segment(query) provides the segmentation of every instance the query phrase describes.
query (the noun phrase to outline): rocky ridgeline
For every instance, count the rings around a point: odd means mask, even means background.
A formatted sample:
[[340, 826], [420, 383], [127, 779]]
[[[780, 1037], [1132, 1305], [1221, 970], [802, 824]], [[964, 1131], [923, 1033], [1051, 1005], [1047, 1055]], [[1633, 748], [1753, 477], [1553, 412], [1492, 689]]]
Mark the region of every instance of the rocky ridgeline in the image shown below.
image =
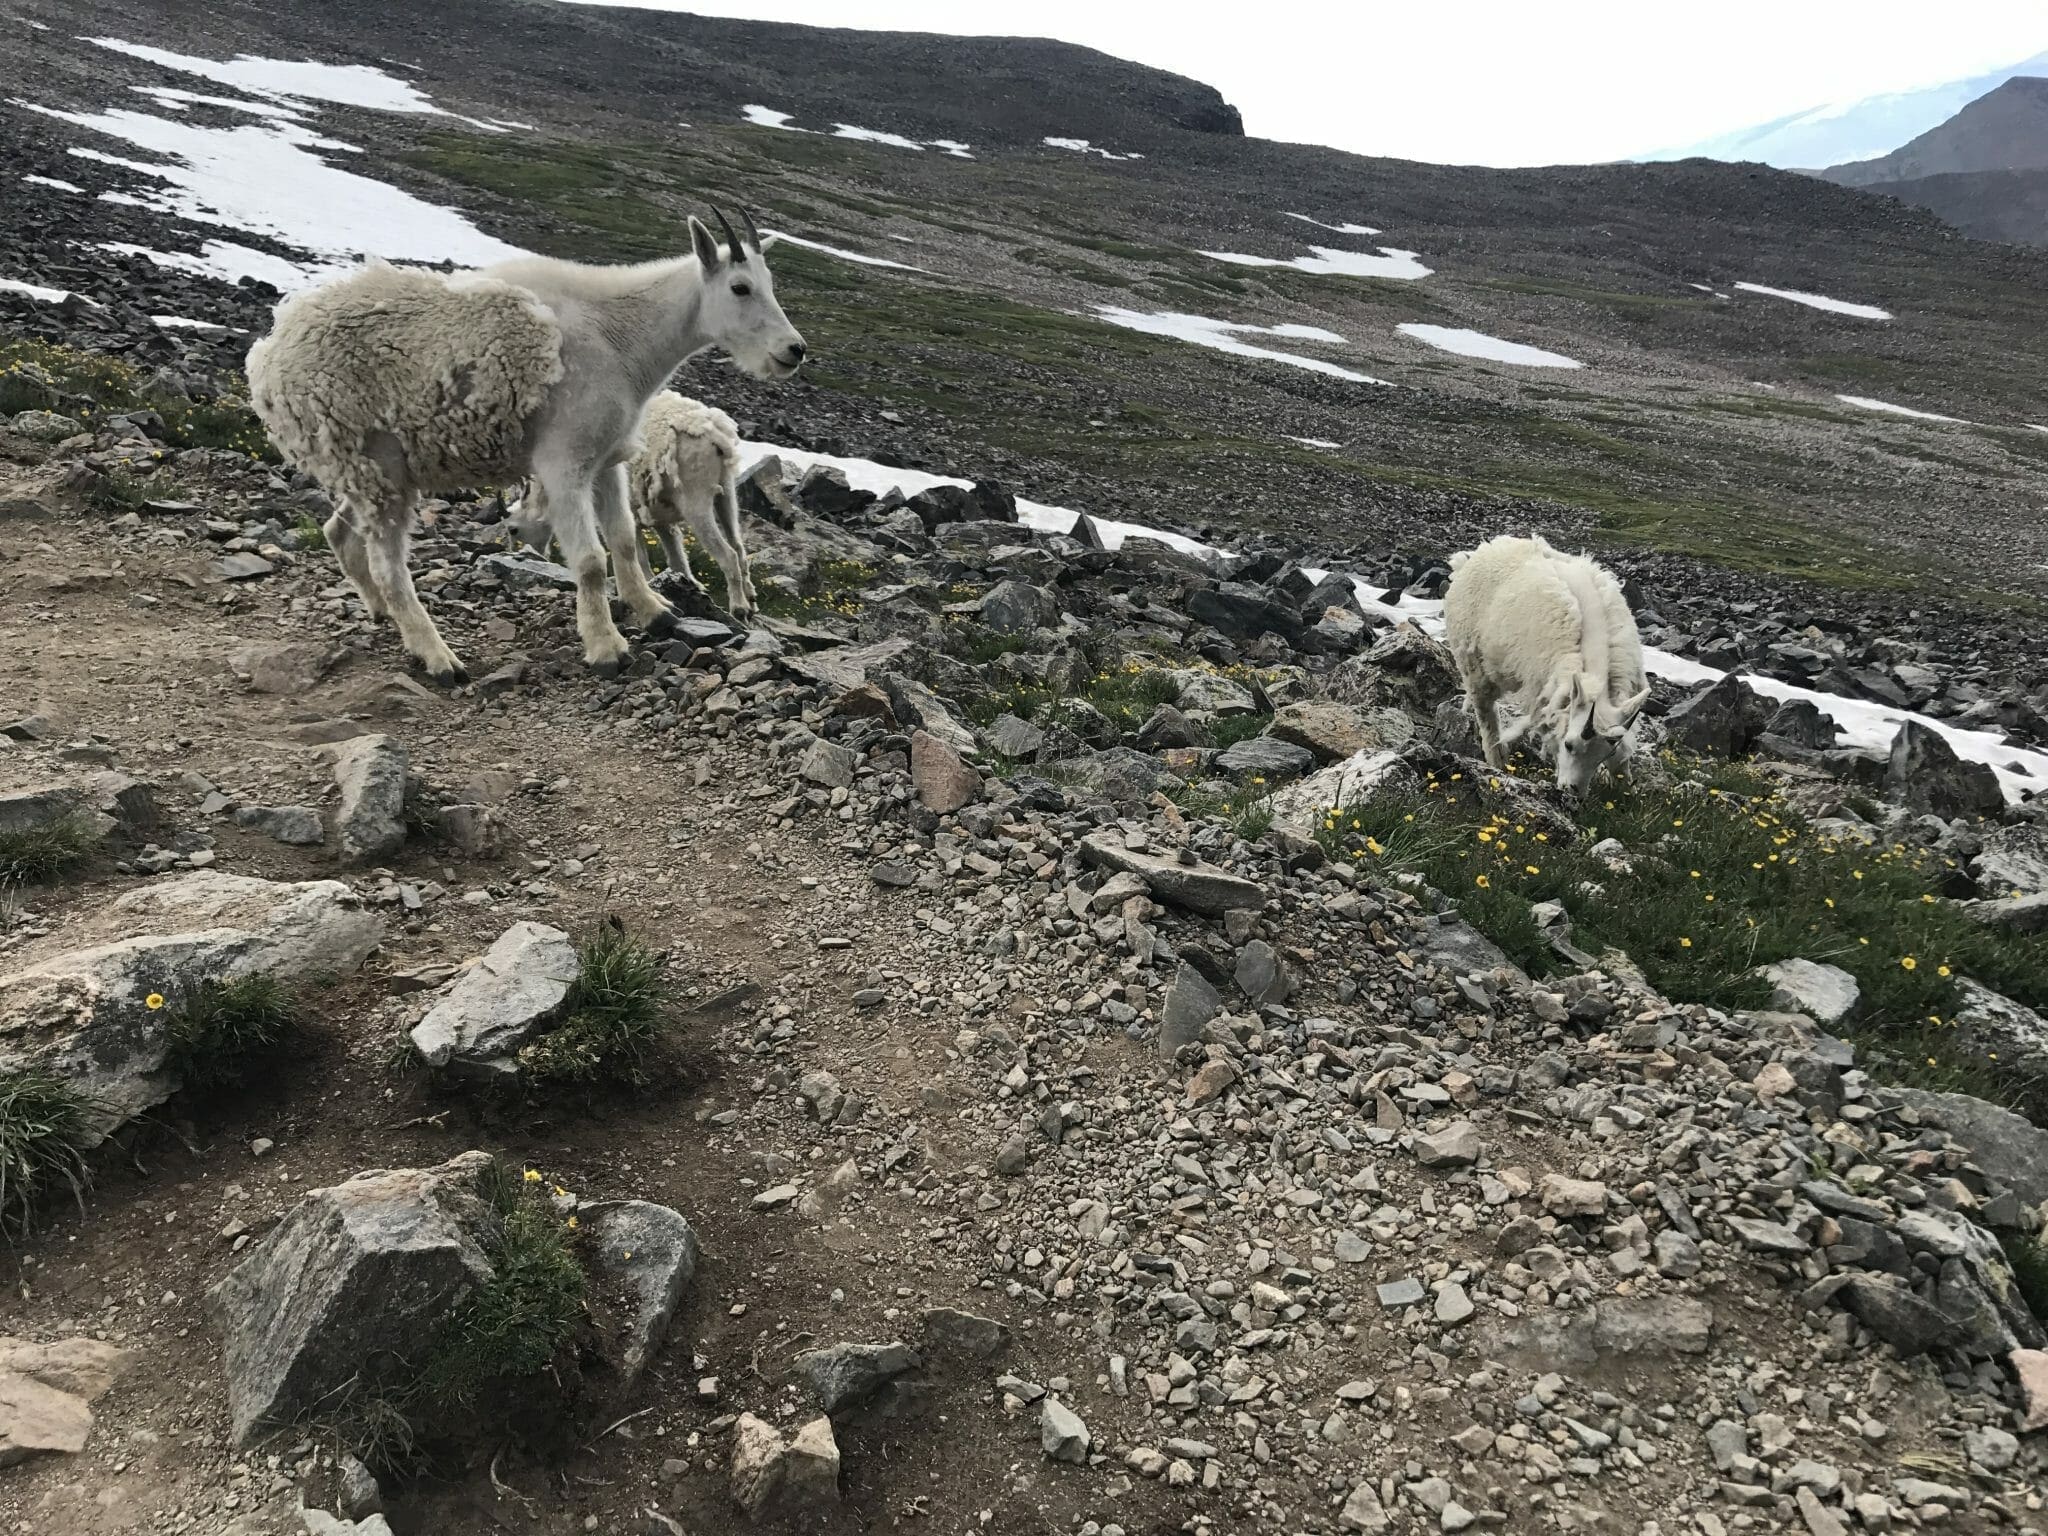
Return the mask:
[[[942, 1071], [888, 1108], [867, 1055], [770, 997], [719, 1035], [753, 1094], [697, 1118], [710, 1147], [750, 1170], [755, 1220], [798, 1233], [872, 1210], [906, 1230], [905, 1276], [955, 1262], [985, 1302], [905, 1312], [900, 1337], [841, 1341], [799, 1356], [783, 1379], [701, 1373], [696, 1398], [717, 1478], [748, 1515], [799, 1513], [840, 1497], [843, 1436], [901, 1397], [965, 1382], [987, 1423], [1025, 1425], [1045, 1458], [1096, 1490], [1091, 1536], [1131, 1529], [1132, 1500], [1165, 1499], [1190, 1529], [1565, 1530], [2024, 1528], [2042, 1518], [2048, 1343], [1999, 1240], [2038, 1232], [2048, 1195], [2048, 1133], [1983, 1100], [1880, 1084], [1835, 1032], [1852, 1009], [1831, 966], [1785, 966], [1770, 1010], [1731, 1013], [1659, 997], [1624, 955], [1587, 956], [1566, 976], [1531, 980], [1431, 889], [1332, 858], [1313, 834], [1324, 808], [1435, 772], [1481, 774], [1441, 647], [1360, 602], [1304, 550], [1197, 556], [1152, 539], [1032, 533], [998, 484], [884, 499], [770, 462], [743, 487], [773, 619], [748, 631], [695, 594], [615, 680], [592, 680], [576, 658], [561, 568], [505, 542], [489, 501], [430, 507], [420, 583], [482, 666], [468, 706], [489, 715], [571, 709], [655, 758], [717, 762], [749, 791], [763, 871], [821, 867], [846, 924], [818, 952], [853, 957], [860, 929], [888, 935], [848, 1002], [880, 1022], [950, 1038]], [[495, 813], [415, 778], [398, 727], [335, 740], [328, 804], [249, 805], [210, 785], [127, 779], [105, 748], [30, 718], [6, 729], [51, 786], [0, 798], [0, 829], [81, 817], [136, 882], [103, 913], [63, 925], [21, 913], [0, 984], [0, 1071], [36, 1066], [85, 1084], [126, 1119], [178, 1090], [149, 995], [176, 979], [361, 966], [394, 914], [546, 893], [540, 877], [501, 876], [464, 894], [390, 874], [272, 883], [214, 869], [208, 824], [223, 817], [346, 871], [397, 859], [431, 825], [459, 851], [487, 852]], [[245, 1244], [211, 1296], [236, 1439], [296, 1420], [370, 1361], [413, 1359], [492, 1273], [491, 1159], [477, 1152], [435, 1168], [374, 1171], [310, 1195]], [[1845, 749], [1811, 707], [1769, 705], [1732, 680], [1654, 701], [1651, 735], [1702, 753], [1759, 753], [1844, 835], [1941, 850], [1986, 920], [2038, 931], [2048, 890], [2041, 807], [2006, 807], [1990, 774], [1913, 726], [1883, 755]], [[145, 420], [57, 438], [53, 470], [89, 497], [97, 475], [178, 476], [180, 494], [97, 515], [131, 558], [206, 552], [215, 581], [306, 634], [226, 659], [248, 688], [291, 693], [353, 653], [391, 645], [295, 530], [321, 493], [233, 455], [154, 453]], [[457, 1094], [518, 1077], [525, 1048], [560, 1024], [576, 950], [564, 928], [521, 919], [460, 970], [406, 978], [413, 1050]], [[687, 1211], [560, 1194], [556, 1213], [591, 1218], [581, 1261], [607, 1297], [604, 1380], [624, 1403], [704, 1265]], [[1812, 631], [1810, 682], [1845, 675], [2026, 736], [2031, 701], [1912, 673], [1931, 653]], [[65, 1377], [0, 1341], [0, 1459], [82, 1446], [99, 1374]], [[2012, 1000], [1983, 995], [1980, 1027], [2016, 1055], [2048, 1059], [2048, 1027]], [[1440, 565], [1389, 555], [1360, 569], [1385, 590], [1441, 591]], [[307, 1519], [315, 1530], [378, 1529], [374, 1487]], [[1058, 1369], [1026, 1368], [1010, 1322], [1050, 1323]], [[1255, 785], [1271, 828], [1202, 811]], [[1565, 827], [1542, 787], [1513, 784], [1515, 814]], [[165, 825], [174, 794], [193, 804], [194, 828]], [[58, 519], [61, 494], [11, 515]]]

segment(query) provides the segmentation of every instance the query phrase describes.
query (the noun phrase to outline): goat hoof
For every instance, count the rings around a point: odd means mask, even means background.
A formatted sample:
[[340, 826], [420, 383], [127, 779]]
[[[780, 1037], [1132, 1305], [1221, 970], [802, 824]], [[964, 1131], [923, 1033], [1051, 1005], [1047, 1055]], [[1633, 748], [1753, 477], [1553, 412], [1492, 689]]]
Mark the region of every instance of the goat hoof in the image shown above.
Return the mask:
[[449, 667], [441, 669], [427, 668], [427, 675], [432, 682], [438, 685], [451, 688], [467, 685], [472, 679], [467, 667], [459, 662], [454, 662]]
[[625, 665], [625, 657], [592, 660], [587, 662], [590, 671], [599, 678], [612, 679], [620, 675]]

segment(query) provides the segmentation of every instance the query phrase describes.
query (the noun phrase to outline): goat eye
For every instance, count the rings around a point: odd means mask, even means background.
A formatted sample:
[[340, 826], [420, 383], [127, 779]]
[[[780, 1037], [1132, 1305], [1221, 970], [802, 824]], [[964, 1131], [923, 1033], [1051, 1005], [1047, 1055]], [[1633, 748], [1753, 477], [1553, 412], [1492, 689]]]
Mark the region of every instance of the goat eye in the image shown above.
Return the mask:
[[751, 285], [744, 283], [735, 283], [730, 290], [737, 297], [745, 298], [751, 295], [753, 291]]

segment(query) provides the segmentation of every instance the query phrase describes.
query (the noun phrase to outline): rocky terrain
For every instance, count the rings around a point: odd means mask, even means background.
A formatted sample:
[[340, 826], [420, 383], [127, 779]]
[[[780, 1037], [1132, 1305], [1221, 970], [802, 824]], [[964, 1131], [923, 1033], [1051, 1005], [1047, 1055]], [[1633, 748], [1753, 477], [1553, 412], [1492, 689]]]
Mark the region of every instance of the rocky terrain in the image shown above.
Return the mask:
[[[1887, 367], [1970, 415], [2031, 409], [2038, 257], [1972, 244], [1898, 205], [1795, 178], [1707, 165], [1502, 174], [1392, 165], [1247, 140], [1207, 88], [1051, 45], [894, 39], [528, 5], [162, 12], [149, 25], [90, 4], [33, 32], [0, 122], [7, 171], [67, 183], [1, 204], [0, 348], [0, 1526], [29, 1535], [822, 1531], [1853, 1533], [2048, 1530], [2048, 1023], [2048, 688], [2035, 616], [2039, 471], [2028, 428], [1851, 414], [1828, 390]], [[443, 234], [615, 259], [648, 254], [708, 191], [904, 268], [784, 245], [777, 288], [821, 357], [804, 382], [773, 390], [706, 362], [678, 382], [731, 409], [750, 443], [742, 495], [765, 616], [749, 627], [696, 591], [606, 680], [578, 660], [566, 571], [509, 537], [495, 487], [423, 508], [417, 581], [475, 683], [428, 690], [320, 545], [326, 494], [277, 462], [241, 397], [240, 358], [276, 293], [108, 244], [220, 259], [209, 229], [151, 204], [160, 177], [99, 147], [126, 110], [277, 153], [316, 122], [388, 181], [481, 221]], [[1486, 769], [1434, 628], [1451, 549], [1528, 525], [1594, 541], [1624, 574], [1658, 681], [1631, 774], [1571, 807], [1534, 764]], [[1297, 251], [1299, 204], [1330, 223], [1380, 215], [1448, 270], [1422, 284], [1210, 262], [1211, 243]], [[84, 41], [99, 31], [164, 48], [319, 57], [380, 106], [282, 94]], [[1571, 390], [1409, 347], [1392, 326], [1421, 315], [1533, 338], [1586, 358]], [[1108, 324], [1093, 307], [1200, 303], [1240, 325], [1327, 326], [1249, 357]], [[229, 227], [263, 272], [334, 255], [274, 208]], [[926, 150], [736, 122], [763, 101], [916, 139]], [[1896, 307], [1879, 323], [1731, 288], [1772, 279]], [[1391, 389], [1299, 367], [1303, 359], [1400, 375]], [[931, 92], [931, 73], [979, 69], [990, 90]]]
[[1831, 167], [1818, 173], [1836, 184], [1859, 187], [1929, 209], [1962, 230], [1980, 238], [2036, 244], [2048, 243], [2048, 207], [2044, 207], [2043, 188], [2048, 186], [2048, 80], [2032, 76], [2013, 78], [1968, 104], [1953, 117], [1883, 157]]

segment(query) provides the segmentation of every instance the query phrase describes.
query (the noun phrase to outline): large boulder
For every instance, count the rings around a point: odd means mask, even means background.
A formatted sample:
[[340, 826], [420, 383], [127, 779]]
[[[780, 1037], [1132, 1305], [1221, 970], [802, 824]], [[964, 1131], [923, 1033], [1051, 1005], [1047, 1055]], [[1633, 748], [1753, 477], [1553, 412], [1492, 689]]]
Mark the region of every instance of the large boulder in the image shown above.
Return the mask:
[[176, 1000], [200, 987], [263, 972], [289, 979], [353, 973], [382, 940], [384, 925], [341, 881], [277, 882], [207, 870], [143, 886], [114, 901], [104, 923], [134, 936], [53, 956], [0, 977], [0, 1073], [40, 1067], [71, 1083], [92, 1102], [97, 1132], [103, 1135], [169, 1098], [183, 1083], [170, 1057], [167, 1027]]
[[557, 1018], [580, 971], [578, 948], [567, 933], [542, 923], [523, 920], [508, 927], [481, 958], [457, 979], [410, 1033], [414, 1047], [429, 1066], [483, 1078], [516, 1076], [518, 1047]]
[[1380, 794], [1400, 792], [1417, 787], [1415, 772], [1396, 752], [1366, 750], [1279, 789], [1272, 801], [1275, 825], [1301, 835], [1313, 836], [1331, 809], [1361, 804]]
[[693, 1281], [700, 1254], [699, 1240], [686, 1220], [673, 1209], [646, 1201], [628, 1200], [605, 1207], [593, 1225], [593, 1268], [609, 1277], [630, 1304], [613, 1347], [621, 1380], [631, 1386], [664, 1342], [675, 1313]]
[[837, 1503], [840, 1458], [829, 1417], [820, 1417], [802, 1426], [789, 1441], [771, 1424], [750, 1413], [743, 1413], [736, 1422], [728, 1482], [733, 1500], [750, 1518], [763, 1519], [785, 1514], [812, 1513], [822, 1504]]
[[1353, 758], [1359, 754], [1404, 746], [1416, 736], [1416, 723], [1399, 709], [1383, 708], [1368, 711], [1328, 699], [1289, 703], [1276, 710], [1268, 734], [1307, 749], [1325, 764]]
[[1772, 706], [1736, 675], [1730, 674], [1700, 688], [1669, 710], [1664, 722], [1671, 740], [1680, 747], [1704, 755], [1732, 758], [1748, 753], [1763, 735], [1773, 716]]
[[954, 813], [979, 798], [982, 788], [980, 776], [951, 744], [922, 729], [912, 733], [911, 758], [911, 778], [920, 802], [925, 808], [941, 815]]
[[1413, 624], [1404, 621], [1380, 637], [1365, 654], [1347, 659], [1332, 672], [1326, 684], [1331, 697], [1367, 708], [1393, 707], [1424, 721], [1434, 717], [1438, 705], [1462, 692], [1462, 683], [1448, 648]]
[[2048, 893], [2048, 831], [2037, 824], [2001, 829], [1971, 862], [1970, 872], [1983, 896], [1995, 899]]
[[2035, 1010], [1966, 978], [1957, 980], [1958, 1001], [1949, 1019], [1960, 1045], [1966, 1050], [1992, 1056], [2004, 1066], [2038, 1074], [2048, 1073], [2048, 1022]]
[[1928, 812], [1946, 819], [1996, 815], [2004, 809], [2004, 794], [1990, 766], [1961, 758], [1943, 734], [1918, 720], [1909, 719], [1903, 723], [1890, 748], [1886, 779], [1887, 796], [1912, 810]]
[[494, 1274], [486, 1251], [496, 1216], [484, 1193], [493, 1160], [482, 1152], [467, 1152], [436, 1168], [368, 1171], [332, 1188], [311, 1191], [208, 1294], [209, 1313], [222, 1340], [233, 1443], [242, 1447], [347, 1391], [373, 1392], [413, 1381], [459, 1305]]
[[1271, 780], [1298, 778], [1313, 770], [1316, 764], [1316, 755], [1307, 748], [1272, 736], [1256, 736], [1234, 743], [1218, 754], [1213, 765], [1221, 772], [1235, 776]]
[[1049, 591], [1020, 581], [1006, 580], [992, 587], [980, 600], [979, 613], [983, 624], [994, 633], [1004, 635], [1024, 634], [1055, 625], [1059, 617], [1058, 604]]

